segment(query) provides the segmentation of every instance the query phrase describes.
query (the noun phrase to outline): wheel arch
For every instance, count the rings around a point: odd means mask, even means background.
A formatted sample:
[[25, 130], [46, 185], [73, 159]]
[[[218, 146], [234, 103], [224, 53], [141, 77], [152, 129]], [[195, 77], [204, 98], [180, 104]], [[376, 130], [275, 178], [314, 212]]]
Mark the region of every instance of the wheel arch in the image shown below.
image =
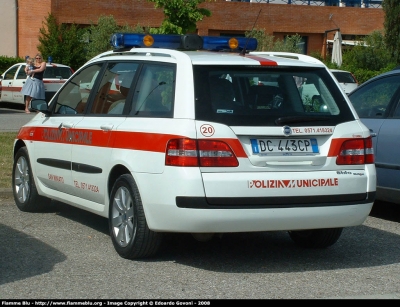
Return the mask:
[[111, 193], [113, 186], [116, 181], [118, 177], [124, 174], [130, 174], [130, 173], [129, 169], [125, 166], [121, 164], [118, 164], [114, 166], [113, 167], [110, 171], [107, 184], [107, 191], [108, 199], [110, 199]]
[[14, 158], [16, 154], [20, 148], [25, 147], [26, 147], [26, 145], [24, 141], [19, 139], [15, 142], [13, 150], [13, 156]]

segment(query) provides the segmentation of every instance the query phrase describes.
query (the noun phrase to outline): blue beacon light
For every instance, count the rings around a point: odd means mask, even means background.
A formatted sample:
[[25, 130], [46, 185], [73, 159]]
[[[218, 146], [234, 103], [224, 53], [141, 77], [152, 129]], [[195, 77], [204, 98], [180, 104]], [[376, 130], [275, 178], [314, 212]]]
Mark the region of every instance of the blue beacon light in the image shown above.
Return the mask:
[[116, 49], [129, 48], [142, 48], [149, 47], [156, 48], [179, 49], [181, 42], [181, 35], [164, 35], [160, 34], [152, 35], [143, 34], [127, 33], [116, 33], [112, 35], [110, 42], [112, 46]]
[[132, 33], [116, 33], [111, 36], [110, 43], [115, 50], [130, 48], [141, 48], [146, 47], [182, 50], [199, 50], [222, 51], [240, 51], [244, 49], [247, 51], [252, 51], [257, 49], [257, 40], [254, 38], [247, 38], [243, 37], [237, 38], [221, 36], [201, 36], [193, 34], [185, 35], [171, 35], [157, 34], [153, 35]]

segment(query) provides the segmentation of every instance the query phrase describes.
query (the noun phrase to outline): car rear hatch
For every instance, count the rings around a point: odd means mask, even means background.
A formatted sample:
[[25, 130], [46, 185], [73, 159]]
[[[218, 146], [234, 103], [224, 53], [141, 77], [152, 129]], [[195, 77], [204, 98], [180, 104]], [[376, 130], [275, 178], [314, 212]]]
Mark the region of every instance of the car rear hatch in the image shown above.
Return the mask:
[[55, 64], [51, 65], [48, 65], [44, 73], [43, 80], [45, 87], [46, 92], [56, 92], [66, 81], [72, 74], [73, 73], [71, 69], [67, 66], [62, 66]]
[[[252, 207], [269, 206], [305, 206], [349, 204], [369, 201], [367, 169], [365, 165], [373, 163], [372, 143], [367, 130], [354, 116], [345, 98], [325, 68], [305, 67], [298, 68], [286, 67], [275, 68], [255, 67], [236, 67], [200, 66], [195, 68], [196, 106], [196, 126], [198, 133], [198, 149], [200, 153], [200, 164], [208, 205], [223, 208], [227, 206]], [[308, 86], [307, 93], [302, 93], [304, 84]]]

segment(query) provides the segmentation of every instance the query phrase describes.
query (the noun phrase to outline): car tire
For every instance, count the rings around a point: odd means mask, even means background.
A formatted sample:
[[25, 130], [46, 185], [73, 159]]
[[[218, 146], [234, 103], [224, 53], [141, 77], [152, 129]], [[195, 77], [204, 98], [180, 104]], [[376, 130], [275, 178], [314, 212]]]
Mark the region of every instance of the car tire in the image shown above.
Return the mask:
[[337, 242], [337, 241], [341, 235], [343, 228], [331, 228], [327, 229], [315, 229], [311, 230], [291, 231], [288, 232], [291, 239], [299, 246], [307, 248], [326, 248], [332, 245]]
[[21, 147], [17, 152], [14, 158], [12, 173], [12, 183], [14, 200], [17, 206], [21, 211], [28, 212], [37, 212], [42, 210], [51, 203], [51, 199], [41, 196], [38, 194], [33, 175], [28, 152], [26, 147]]
[[148, 227], [140, 195], [138, 188], [132, 176], [128, 174], [124, 174], [117, 179], [112, 189], [110, 200], [109, 217], [109, 229], [111, 238], [115, 249], [120, 256], [127, 259], [131, 259], [148, 258], [154, 256], [158, 251], [160, 247], [162, 239], [162, 233], [153, 232]]

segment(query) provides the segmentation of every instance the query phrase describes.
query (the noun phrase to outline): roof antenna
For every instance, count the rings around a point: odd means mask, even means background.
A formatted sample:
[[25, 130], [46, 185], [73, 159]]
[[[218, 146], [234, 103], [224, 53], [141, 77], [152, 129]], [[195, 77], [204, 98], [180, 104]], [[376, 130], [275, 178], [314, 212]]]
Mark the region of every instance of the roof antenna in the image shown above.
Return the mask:
[[[248, 37], [248, 38], [244, 47], [240, 53], [240, 55], [244, 56], [246, 54], [246, 50], [249, 40], [252, 37]], [[261, 9], [260, 9], [256, 19], [251, 30], [250, 34], [252, 34], [253, 31], [257, 21], [261, 12]]]

